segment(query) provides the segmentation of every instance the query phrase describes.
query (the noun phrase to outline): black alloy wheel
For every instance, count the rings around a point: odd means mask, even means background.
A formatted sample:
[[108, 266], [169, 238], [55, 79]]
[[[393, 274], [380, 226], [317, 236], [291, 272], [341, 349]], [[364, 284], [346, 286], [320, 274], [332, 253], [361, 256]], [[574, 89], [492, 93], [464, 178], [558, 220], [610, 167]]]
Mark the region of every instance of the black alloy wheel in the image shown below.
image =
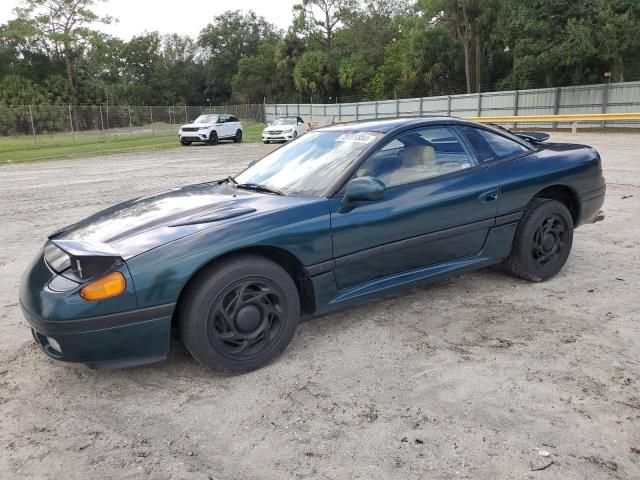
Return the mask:
[[511, 251], [504, 263], [505, 269], [510, 273], [516, 276], [530, 281], [539, 282], [547, 280], [557, 274], [562, 268], [568, 259], [572, 246], [574, 225], [571, 214], [566, 206], [557, 200], [541, 198], [534, 198], [530, 203], [519, 222], [516, 231]]
[[277, 288], [270, 284], [270, 280], [256, 279], [244, 279], [230, 286], [221, 293], [209, 314], [208, 327], [209, 342], [225, 356], [241, 361], [251, 358], [265, 349], [279, 334], [283, 324], [282, 319], [284, 313], [282, 309], [282, 301]]
[[564, 221], [558, 214], [552, 214], [543, 220], [534, 234], [532, 245], [532, 256], [534, 261], [539, 265], [543, 266], [556, 260], [563, 250], [566, 233], [566, 226]]
[[198, 362], [216, 372], [228, 374], [247, 372], [265, 366], [279, 355], [290, 342], [296, 330], [300, 311], [300, 302], [297, 287], [289, 273], [276, 263], [257, 255], [248, 254], [233, 256], [216, 261], [199, 273], [187, 288], [178, 305], [176, 315], [180, 335], [187, 349]]

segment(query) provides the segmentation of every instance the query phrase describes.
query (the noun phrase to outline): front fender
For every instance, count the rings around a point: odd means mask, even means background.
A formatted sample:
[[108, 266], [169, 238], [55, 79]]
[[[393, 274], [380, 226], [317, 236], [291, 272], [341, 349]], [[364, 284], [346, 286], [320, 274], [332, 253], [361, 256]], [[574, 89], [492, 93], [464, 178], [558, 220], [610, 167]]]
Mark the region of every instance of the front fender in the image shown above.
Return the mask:
[[300, 260], [303, 265], [310, 265], [330, 259], [332, 254], [329, 208], [327, 199], [318, 200], [291, 208], [245, 218], [241, 220], [214, 227], [164, 245], [128, 260], [127, 264], [134, 281], [140, 307], [146, 307], [176, 302], [182, 290], [191, 277], [204, 266], [219, 257], [244, 248], [269, 246], [284, 250]]

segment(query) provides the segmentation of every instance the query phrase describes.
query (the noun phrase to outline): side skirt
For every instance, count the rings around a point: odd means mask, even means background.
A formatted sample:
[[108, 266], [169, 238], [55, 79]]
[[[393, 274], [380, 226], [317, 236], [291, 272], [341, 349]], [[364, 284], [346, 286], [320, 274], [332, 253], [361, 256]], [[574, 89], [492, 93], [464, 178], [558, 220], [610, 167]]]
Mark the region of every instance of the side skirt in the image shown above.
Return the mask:
[[517, 226], [517, 222], [492, 228], [489, 234], [483, 251], [476, 255], [375, 279], [358, 285], [341, 290], [337, 289], [333, 271], [322, 273], [312, 278], [316, 302], [316, 314], [326, 313], [346, 306], [358, 304], [375, 297], [392, 293], [410, 286], [431, 281], [457, 273], [474, 270], [499, 263], [508, 256]]

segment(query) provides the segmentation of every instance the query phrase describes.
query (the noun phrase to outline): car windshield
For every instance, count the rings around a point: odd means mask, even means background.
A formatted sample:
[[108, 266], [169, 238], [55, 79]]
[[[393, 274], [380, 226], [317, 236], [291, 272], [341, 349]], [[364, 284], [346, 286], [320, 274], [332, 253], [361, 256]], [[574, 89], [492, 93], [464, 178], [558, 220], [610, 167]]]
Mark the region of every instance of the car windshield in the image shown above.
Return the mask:
[[349, 168], [356, 162], [360, 154], [382, 135], [378, 133], [363, 132], [353, 133], [332, 130], [311, 132], [276, 150], [238, 175], [234, 180], [239, 184], [247, 184], [258, 185], [287, 194], [295, 195], [314, 196], [320, 195], [329, 187]]
[[195, 121], [192, 123], [198, 124], [202, 124], [217, 123], [218, 119], [218, 115], [202, 115], [198, 117], [197, 117]]
[[281, 125], [295, 125], [298, 119], [294, 118], [278, 118], [271, 123], [272, 126]]

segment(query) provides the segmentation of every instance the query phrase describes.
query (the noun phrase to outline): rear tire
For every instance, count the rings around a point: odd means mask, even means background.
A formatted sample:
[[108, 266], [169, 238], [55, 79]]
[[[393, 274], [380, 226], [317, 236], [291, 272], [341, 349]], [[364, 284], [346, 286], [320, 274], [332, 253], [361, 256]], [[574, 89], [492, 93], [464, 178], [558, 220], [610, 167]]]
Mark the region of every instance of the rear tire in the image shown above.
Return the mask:
[[233, 140], [234, 140], [235, 143], [239, 143], [242, 142], [243, 134], [242, 130], [238, 129], [235, 136]]
[[554, 276], [562, 269], [571, 251], [573, 238], [573, 223], [571, 214], [565, 205], [555, 200], [540, 198], [534, 198], [526, 210], [518, 225], [510, 254], [504, 262], [505, 269], [510, 273], [520, 278], [535, 282], [542, 282]]
[[178, 308], [178, 326], [184, 346], [200, 364], [218, 373], [235, 374], [247, 372], [263, 367], [282, 353], [290, 342], [296, 330], [300, 313], [300, 301], [296, 286], [289, 274], [276, 263], [257, 255], [243, 255], [223, 259], [202, 271], [185, 293]]

